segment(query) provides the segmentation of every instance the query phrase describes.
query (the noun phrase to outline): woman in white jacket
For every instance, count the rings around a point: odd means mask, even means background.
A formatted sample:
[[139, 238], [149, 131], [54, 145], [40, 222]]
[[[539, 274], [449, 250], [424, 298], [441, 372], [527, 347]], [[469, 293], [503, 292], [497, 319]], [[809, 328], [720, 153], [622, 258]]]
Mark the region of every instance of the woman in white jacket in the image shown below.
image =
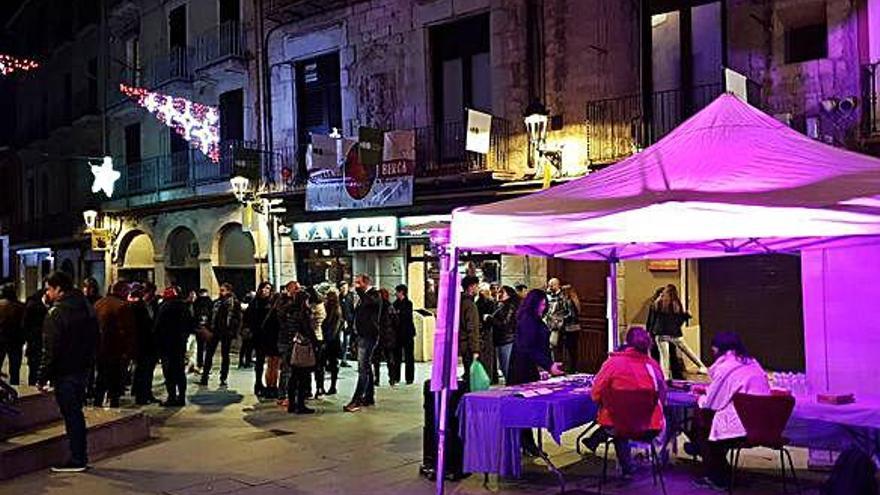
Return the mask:
[[743, 393], [755, 395], [770, 395], [770, 388], [766, 373], [758, 362], [750, 356], [738, 335], [729, 331], [716, 334], [712, 342], [712, 351], [715, 357], [715, 363], [708, 369], [711, 382], [705, 394], [699, 398], [699, 407], [714, 411], [714, 416], [702, 454], [706, 471], [706, 477], [698, 480], [698, 484], [718, 489], [725, 488], [729, 485], [730, 469], [726, 456], [729, 450], [747, 435], [733, 404], [733, 398], [736, 393]]

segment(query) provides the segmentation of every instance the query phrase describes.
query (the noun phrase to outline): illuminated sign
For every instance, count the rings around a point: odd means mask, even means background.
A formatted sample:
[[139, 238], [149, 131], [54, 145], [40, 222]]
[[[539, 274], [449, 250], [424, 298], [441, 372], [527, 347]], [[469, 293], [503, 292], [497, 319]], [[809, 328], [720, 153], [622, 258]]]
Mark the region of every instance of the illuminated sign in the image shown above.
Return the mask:
[[369, 218], [350, 219], [346, 221], [348, 233], [348, 251], [396, 250], [398, 246], [397, 237], [398, 224], [396, 217], [373, 217]]

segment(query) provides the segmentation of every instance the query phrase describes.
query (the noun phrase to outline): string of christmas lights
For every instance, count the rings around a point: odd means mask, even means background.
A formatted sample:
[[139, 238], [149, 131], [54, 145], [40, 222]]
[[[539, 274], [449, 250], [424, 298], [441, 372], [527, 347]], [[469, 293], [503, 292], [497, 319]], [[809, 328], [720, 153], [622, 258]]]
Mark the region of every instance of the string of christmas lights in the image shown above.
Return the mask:
[[26, 72], [38, 68], [39, 64], [32, 60], [14, 57], [10, 55], [0, 54], [0, 75], [7, 75], [17, 71]]
[[208, 157], [214, 163], [219, 163], [219, 110], [215, 107], [201, 104], [182, 98], [149, 91], [145, 88], [133, 87], [121, 83], [120, 91], [132, 99], [140, 106], [144, 108], [166, 125], [173, 129], [194, 147], [198, 149]]

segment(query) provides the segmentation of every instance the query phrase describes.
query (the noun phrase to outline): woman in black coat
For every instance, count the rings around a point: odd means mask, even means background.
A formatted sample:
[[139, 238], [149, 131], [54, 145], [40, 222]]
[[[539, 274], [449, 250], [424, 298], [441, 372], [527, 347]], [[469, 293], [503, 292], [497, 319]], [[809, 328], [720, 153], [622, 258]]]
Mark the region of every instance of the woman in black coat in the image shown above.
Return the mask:
[[550, 352], [550, 332], [543, 320], [543, 315], [547, 307], [546, 294], [542, 289], [532, 289], [527, 295], [521, 304], [517, 314], [517, 332], [511, 356], [509, 384], [514, 385], [532, 382], [540, 380], [542, 371], [558, 375], [562, 374], [561, 367], [558, 363], [553, 363]]
[[[317, 348], [317, 337], [312, 327], [309, 306], [309, 295], [304, 290], [294, 294], [291, 307], [287, 316], [291, 337], [290, 349], [293, 350], [294, 341], [299, 338], [303, 340], [305, 344], [312, 346], [313, 350]], [[313, 414], [316, 410], [306, 407], [305, 402], [311, 383], [311, 376], [314, 366], [304, 367], [298, 366], [291, 361], [291, 366], [287, 397], [288, 401], [287, 412], [297, 414]]]
[[338, 392], [336, 387], [338, 378], [339, 366], [339, 361], [342, 356], [342, 352], [341, 335], [344, 324], [339, 297], [338, 293], [331, 290], [326, 294], [324, 303], [326, 312], [326, 317], [321, 324], [322, 328], [324, 346], [323, 361], [324, 369], [330, 372], [331, 386], [327, 391], [327, 395], [334, 395]]
[[277, 331], [272, 335], [271, 329], [263, 327], [271, 308], [273, 289], [272, 283], [262, 281], [257, 290], [256, 295], [250, 303], [244, 313], [243, 318], [245, 326], [250, 329], [255, 352], [255, 375], [254, 394], [258, 397], [262, 397], [265, 393], [266, 388], [263, 381], [264, 369], [266, 357], [273, 354], [277, 355]]
[[499, 292], [499, 305], [491, 317], [491, 321], [493, 333], [493, 340], [501, 371], [507, 384], [510, 380], [510, 359], [517, 331], [517, 314], [520, 304], [520, 299], [515, 290], [509, 286], [502, 286]]
[[186, 345], [189, 334], [195, 330], [196, 322], [186, 301], [181, 298], [178, 290], [174, 288], [167, 288], [163, 294], [163, 300], [158, 309], [156, 320], [156, 328], [162, 363], [162, 369], [168, 396], [163, 405], [170, 407], [182, 407], [185, 403], [186, 385]]

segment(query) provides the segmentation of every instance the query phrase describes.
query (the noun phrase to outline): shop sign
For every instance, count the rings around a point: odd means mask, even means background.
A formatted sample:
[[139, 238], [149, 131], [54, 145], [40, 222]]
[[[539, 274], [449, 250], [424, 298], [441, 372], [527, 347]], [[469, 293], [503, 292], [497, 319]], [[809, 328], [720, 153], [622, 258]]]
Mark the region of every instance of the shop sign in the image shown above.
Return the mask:
[[337, 221], [312, 222], [298, 223], [294, 224], [292, 234], [294, 242], [311, 242], [334, 241], [344, 241], [347, 237], [347, 231], [345, 222], [337, 220]]
[[398, 225], [396, 217], [375, 217], [367, 218], [351, 219], [347, 220], [348, 243], [348, 251], [396, 250], [398, 246], [397, 237], [397, 231]]
[[95, 251], [109, 251], [111, 243], [109, 230], [105, 229], [99, 229], [91, 229], [91, 249]]

